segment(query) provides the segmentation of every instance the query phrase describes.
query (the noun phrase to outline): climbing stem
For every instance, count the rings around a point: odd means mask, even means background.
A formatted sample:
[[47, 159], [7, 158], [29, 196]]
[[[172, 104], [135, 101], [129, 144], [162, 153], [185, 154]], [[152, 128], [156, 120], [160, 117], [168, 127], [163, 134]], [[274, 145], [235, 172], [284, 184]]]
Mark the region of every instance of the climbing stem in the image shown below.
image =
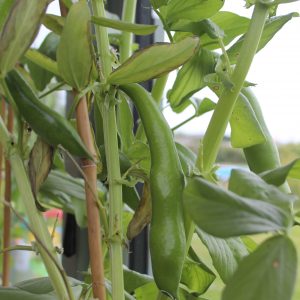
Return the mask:
[[[103, 120], [103, 125], [106, 159], [108, 173], [109, 195], [109, 239], [110, 261], [111, 271], [112, 293], [112, 299], [124, 300], [124, 295], [123, 267], [122, 250], [122, 210], [123, 206], [122, 199], [122, 187], [120, 183], [121, 176], [120, 171], [118, 143], [115, 107], [114, 93], [109, 91], [110, 87], [106, 86], [101, 92], [99, 99], [99, 104]], [[101, 26], [96, 26], [96, 40], [100, 66], [99, 70], [102, 83], [106, 83], [106, 79], [111, 71], [111, 58], [109, 48], [109, 42], [106, 28]], [[93, 14], [98, 17], [105, 17], [104, 0], [92, 0]]]
[[[250, 67], [255, 54], [257, 50], [267, 16], [268, 16], [268, 7], [258, 2], [255, 6], [249, 28], [247, 33], [235, 68], [232, 75], [231, 80], [233, 85], [233, 89], [225, 89], [220, 98], [214, 112], [206, 132], [203, 139], [202, 150], [200, 149], [197, 161], [197, 166], [201, 168], [201, 162], [203, 162], [202, 171], [204, 174], [210, 172], [215, 162], [227, 125], [235, 104], [237, 98], [240, 92]], [[202, 151], [203, 157], [201, 154]]]

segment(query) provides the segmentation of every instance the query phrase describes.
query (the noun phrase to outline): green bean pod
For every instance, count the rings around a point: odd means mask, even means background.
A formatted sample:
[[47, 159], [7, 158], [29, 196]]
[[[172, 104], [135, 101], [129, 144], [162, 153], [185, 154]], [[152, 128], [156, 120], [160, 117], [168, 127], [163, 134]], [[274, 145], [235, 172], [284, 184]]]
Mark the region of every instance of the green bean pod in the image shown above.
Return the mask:
[[258, 173], [275, 168], [280, 167], [280, 160], [278, 151], [265, 122], [259, 103], [254, 94], [249, 87], [242, 89], [242, 94], [246, 97], [255, 113], [256, 117], [259, 122], [265, 136], [267, 140], [263, 143], [259, 144], [249, 147], [243, 149], [249, 167], [253, 172]]
[[150, 149], [151, 158], [150, 181], [150, 187], [152, 202], [152, 218], [150, 230], [150, 249], [154, 279], [159, 289], [175, 299], [179, 299], [177, 295], [185, 255], [186, 243], [184, 228], [182, 201], [182, 196], [184, 185], [184, 177], [179, 159], [171, 131], [166, 121], [157, 106], [151, 95], [143, 88], [136, 84], [128, 84], [119, 86], [131, 99], [135, 105], [138, 111], [146, 133]]
[[[258, 101], [256, 97], [250, 88], [243, 88], [241, 92], [248, 100], [264, 133], [266, 140], [265, 142], [249, 147], [243, 149], [243, 151], [249, 167], [251, 171], [258, 174], [268, 170], [274, 169], [280, 167], [281, 165], [280, 159], [277, 147], [268, 129], [264, 119], [263, 114]], [[282, 185], [282, 191], [291, 192], [287, 184]]]
[[26, 121], [37, 134], [47, 143], [53, 146], [61, 145], [72, 154], [84, 158], [92, 158], [91, 154], [87, 150], [77, 132], [67, 120], [59, 114], [41, 102], [26, 80], [20, 72], [16, 70], [12, 70], [6, 77], [6, 82], [10, 92], [20, 113]]

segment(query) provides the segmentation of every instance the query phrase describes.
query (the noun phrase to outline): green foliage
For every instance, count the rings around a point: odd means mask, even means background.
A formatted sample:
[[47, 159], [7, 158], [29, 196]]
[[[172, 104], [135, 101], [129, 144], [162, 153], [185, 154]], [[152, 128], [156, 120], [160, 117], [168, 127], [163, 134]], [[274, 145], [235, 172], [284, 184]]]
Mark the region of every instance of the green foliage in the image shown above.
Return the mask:
[[[132, 35], [151, 35], [156, 29], [155, 25], [134, 24], [135, 1], [124, 1], [122, 21], [105, 14], [104, 1], [61, 1], [69, 10], [67, 16], [44, 15], [49, 1], [17, 1], [1, 0], [0, 5], [0, 57], [1, 91], [15, 111], [18, 127], [11, 138], [0, 117], [0, 141], [12, 165], [30, 222], [30, 229], [36, 239], [37, 248], [49, 273], [49, 278], [41, 278], [19, 283], [12, 287], [0, 289], [0, 299], [92, 299], [92, 288], [96, 288], [93, 259], [84, 283], [66, 277], [57, 260], [50, 236], [40, 215], [35, 206], [41, 204], [46, 209], [55, 207], [74, 215], [78, 226], [85, 227], [91, 223], [86, 205], [93, 188], [87, 178], [81, 179], [68, 175], [58, 150], [53, 154], [52, 146], [62, 146], [71, 153], [90, 160], [81, 160], [84, 171], [98, 167], [93, 174], [95, 191], [92, 196], [94, 208], [99, 210], [102, 233], [107, 299], [182, 300], [204, 299], [215, 280], [221, 279], [225, 285], [221, 300], [292, 300], [297, 269], [297, 256], [295, 247], [289, 236], [293, 226], [299, 223], [298, 198], [290, 192], [287, 179], [300, 180], [299, 146], [290, 147], [285, 165], [281, 165], [276, 147], [265, 123], [259, 104], [246, 79], [254, 55], [269, 43], [279, 30], [298, 14], [292, 13], [276, 17], [277, 5], [295, 1], [245, 1], [248, 6], [255, 5], [251, 19], [221, 10], [224, 4], [224, 0], [150, 0], [151, 4], [162, 22], [171, 43], [153, 44], [128, 56], [133, 48]], [[174, 70], [178, 71], [173, 85], [167, 93], [168, 103], [174, 112], [181, 113], [192, 104], [195, 114], [183, 124], [212, 110], [213, 114], [196, 156], [184, 143], [176, 143], [159, 106], [168, 74]], [[41, 99], [57, 89], [73, 90], [76, 94], [71, 111], [81, 112], [83, 101], [87, 103], [86, 117], [93, 109], [95, 130], [86, 122], [93, 139], [87, 142], [97, 147], [93, 158], [69, 121], [43, 104]], [[122, 260], [122, 247], [126, 242], [125, 235], [133, 239], [150, 221], [150, 248], [153, 277], [124, 268]], [[229, 122], [231, 127], [230, 145], [243, 150], [246, 160], [239, 154], [235, 161], [246, 163], [253, 172], [234, 169], [227, 185], [217, 183], [215, 159], [219, 151], [219, 159], [228, 162], [231, 153], [242, 153], [229, 147], [229, 142], [220, 145]], [[33, 143], [27, 143], [24, 119], [39, 137], [31, 152], [27, 176], [24, 169], [25, 155]], [[42, 22], [51, 32], [38, 49], [28, 49]], [[214, 92], [219, 99], [216, 103], [205, 96], [199, 100], [195, 95], [200, 90], [205, 94], [205, 87]], [[151, 93], [135, 83], [157, 78]], [[140, 117], [138, 131], [134, 129], [132, 105], [136, 107]], [[206, 249], [211, 262], [195, 248], [195, 240]], [[248, 234], [269, 234], [262, 244], [259, 238], [252, 239]], [[144, 182], [143, 195], [139, 196], [134, 186]], [[78, 115], [77, 124], [81, 124], [82, 118]], [[46, 92], [40, 96], [35, 89]], [[119, 46], [120, 60], [115, 46]]]

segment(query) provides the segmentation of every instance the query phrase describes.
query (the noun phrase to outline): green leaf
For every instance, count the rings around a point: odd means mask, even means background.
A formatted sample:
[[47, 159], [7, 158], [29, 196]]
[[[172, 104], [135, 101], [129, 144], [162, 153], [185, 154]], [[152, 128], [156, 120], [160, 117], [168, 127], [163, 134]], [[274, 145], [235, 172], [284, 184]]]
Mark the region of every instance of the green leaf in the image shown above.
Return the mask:
[[[266, 45], [275, 35], [284, 25], [294, 17], [298, 17], [300, 15], [297, 13], [292, 13], [285, 15], [281, 16], [273, 17], [267, 20], [258, 46], [257, 52], [266, 46]], [[237, 60], [239, 56], [241, 47], [245, 39], [245, 35], [243, 35], [235, 44], [228, 49], [227, 53], [232, 64], [236, 63]]]
[[65, 22], [65, 24], [57, 51], [57, 61], [60, 74], [65, 81], [70, 85], [80, 91], [84, 89], [88, 85], [91, 73], [93, 63], [91, 51], [89, 23], [90, 19], [90, 11], [86, 1], [82, 1], [82, 0], [72, 5]]
[[196, 52], [199, 46], [199, 39], [194, 37], [189, 37], [179, 42], [172, 44], [162, 43], [164, 44], [155, 44], [147, 48], [138, 51], [113, 72], [112, 72], [108, 78], [108, 83], [115, 84], [123, 84], [139, 82], [158, 77], [175, 69], [190, 59]]
[[268, 299], [277, 300], [291, 300], [296, 280], [297, 266], [297, 255], [295, 247], [290, 239], [286, 236], [276, 236], [269, 239], [262, 244], [251, 254], [242, 261], [237, 271], [226, 286], [222, 296], [222, 300], [240, 300], [242, 295], [242, 300], [264, 300]]
[[248, 147], [265, 142], [266, 140], [264, 133], [249, 102], [246, 97], [240, 94], [236, 103], [230, 119], [231, 133], [231, 143], [232, 147], [237, 148], [244, 148]]
[[198, 228], [196, 228], [196, 233], [208, 250], [210, 255], [212, 259], [213, 265], [217, 271], [224, 283], [227, 283], [229, 279], [233, 276], [240, 262], [243, 258], [249, 254], [249, 253], [245, 245], [240, 238], [235, 238], [223, 239], [217, 238], [207, 234]]
[[196, 173], [198, 172], [195, 167], [196, 159], [196, 154], [190, 150], [190, 149], [179, 143], [175, 143], [178, 154], [184, 174], [185, 174], [185, 176], [189, 177], [193, 176], [196, 171]]
[[[51, 283], [50, 279], [47, 277], [41, 277], [20, 282], [16, 284], [12, 287], [6, 288], [0, 287], [0, 299], [21, 300], [56, 300], [57, 296]], [[69, 277], [69, 282], [70, 280], [72, 290], [76, 299], [80, 296], [81, 292], [85, 285], [85, 284], [75, 279]]]
[[49, 2], [48, 0], [16, 0], [10, 11], [9, 15], [0, 34], [0, 74], [4, 77], [6, 73], [13, 69], [15, 65], [30, 45], [37, 34], [42, 18]]
[[154, 9], [156, 9], [160, 8], [160, 7], [165, 5], [167, 4], [169, 0], [150, 0], [150, 2]]
[[215, 109], [216, 105], [217, 104], [208, 98], [201, 99], [195, 98], [194, 98], [190, 100], [195, 109], [195, 114], [196, 116], [200, 116], [206, 113]]
[[167, 5], [166, 9], [166, 13], [167, 23], [171, 24], [183, 19], [195, 22], [205, 19], [209, 18], [220, 10], [224, 4], [224, 0], [191, 0], [187, 1], [177, 0], [171, 0]]
[[153, 33], [157, 29], [157, 25], [149, 25], [137, 24], [116, 20], [110, 19], [102, 17], [97, 17], [93, 16], [92, 15], [91, 20], [94, 24], [119, 30], [133, 33], [137, 35], [148, 35]]
[[0, 0], [0, 33], [2, 30], [2, 28], [9, 14], [11, 8], [14, 3], [14, 0]]
[[[28, 60], [28, 67], [32, 78], [34, 82], [37, 89], [41, 91], [44, 90], [48, 83], [50, 82], [54, 75], [53, 73], [46, 70], [45, 70], [44, 66], [42, 67], [38, 65], [33, 62]], [[41, 53], [46, 56], [55, 61], [56, 59], [56, 52], [59, 41], [59, 36], [54, 33], [49, 33], [46, 37], [38, 50]]]
[[184, 264], [182, 272], [181, 283], [185, 285], [190, 291], [192, 293], [199, 295], [203, 294], [209, 287], [215, 279], [216, 277], [203, 263], [194, 261], [192, 259], [188, 258], [187, 258]]
[[251, 172], [239, 169], [234, 169], [231, 173], [228, 189], [233, 192], [240, 196], [249, 198], [254, 199], [258, 199], [277, 206], [283, 209], [287, 214], [290, 210], [292, 203], [295, 201], [296, 197], [285, 193], [280, 190], [272, 185], [268, 184], [262, 179], [257, 175]]
[[[220, 11], [213, 16], [209, 19], [224, 31], [224, 36], [222, 39], [223, 45], [227, 45], [235, 38], [240, 35], [245, 33], [248, 28], [250, 20], [248, 18], [240, 16], [231, 12], [224, 11]], [[205, 48], [212, 49], [216, 49], [220, 47], [219, 42], [211, 37], [208, 33], [201, 35], [201, 43]]]
[[262, 179], [268, 183], [277, 186], [283, 185], [287, 178], [288, 177], [296, 179], [300, 179], [300, 159], [297, 159], [284, 166], [282, 166], [278, 168], [266, 171], [260, 174], [259, 174]]
[[157, 299], [157, 296], [159, 291], [154, 282], [151, 282], [135, 289], [135, 296], [136, 300], [142, 300]]
[[59, 35], [62, 33], [65, 22], [65, 18], [63, 17], [51, 14], [45, 14], [45, 15], [42, 20], [43, 25], [50, 30]]
[[271, 232], [281, 230], [285, 230], [291, 227], [293, 223], [293, 217], [289, 210], [277, 206], [263, 200], [248, 198], [240, 196], [230, 191], [224, 189], [201, 178], [188, 179], [188, 183], [184, 191], [184, 204], [186, 209], [195, 223], [203, 230], [212, 235], [223, 238], [227, 238], [236, 236], [266, 232]]
[[146, 284], [153, 282], [153, 278], [151, 276], [139, 273], [135, 271], [129, 269], [125, 266], [123, 266], [124, 282], [124, 287], [127, 292], [130, 293], [134, 292], [134, 290]]
[[57, 63], [53, 60], [47, 56], [38, 51], [33, 49], [29, 49], [25, 54], [26, 59], [40, 67], [54, 74], [55, 75], [60, 76], [58, 69]]
[[204, 76], [210, 73], [214, 73], [215, 64], [216, 62], [214, 53], [201, 48], [192, 59], [185, 64], [183, 66], [178, 73], [172, 89], [169, 91], [167, 96], [172, 108], [174, 108], [178, 106], [191, 97], [195, 93], [207, 85], [204, 81]]

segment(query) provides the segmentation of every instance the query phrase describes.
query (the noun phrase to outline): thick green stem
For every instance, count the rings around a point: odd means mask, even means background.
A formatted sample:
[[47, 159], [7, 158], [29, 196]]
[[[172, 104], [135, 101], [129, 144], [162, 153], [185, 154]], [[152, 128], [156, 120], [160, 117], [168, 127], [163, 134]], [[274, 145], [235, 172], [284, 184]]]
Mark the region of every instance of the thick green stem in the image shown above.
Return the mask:
[[[102, 96], [106, 99], [102, 99], [100, 104], [103, 121], [104, 137], [106, 157], [108, 173], [109, 193], [109, 243], [111, 270], [112, 292], [112, 299], [116, 299], [120, 300], [124, 299], [123, 261], [122, 256], [122, 211], [123, 207], [122, 198], [122, 186], [118, 183], [121, 178], [120, 170], [116, 118], [113, 95], [110, 96], [104, 91]], [[108, 36], [106, 28], [101, 26], [96, 26], [96, 37], [98, 53], [100, 54], [101, 75], [101, 79], [104, 83], [111, 71], [111, 61], [110, 57]], [[105, 17], [104, 3], [103, 0], [92, 0], [92, 6], [94, 15], [100, 17]]]
[[[132, 142], [131, 137], [132, 139], [132, 116], [131, 109], [128, 103], [124, 97], [120, 103], [119, 102], [118, 109], [118, 122], [120, 134], [122, 135], [122, 150], [125, 152]], [[120, 62], [123, 63], [132, 55], [133, 33], [123, 31], [121, 36], [120, 55]], [[123, 10], [122, 21], [134, 23], [135, 19], [136, 9], [136, 4], [137, 0], [124, 0], [123, 5]], [[124, 130], [129, 128], [129, 131]]]
[[53, 285], [59, 299], [64, 300], [71, 299], [75, 299], [69, 284], [59, 262], [55, 249], [52, 244], [50, 233], [48, 231], [47, 226], [41, 214], [37, 209], [35, 205], [35, 202], [25, 168], [22, 161], [4, 124], [2, 118], [0, 118], [0, 141], [4, 148], [10, 161], [12, 170], [18, 186], [19, 190], [22, 191], [22, 198], [27, 217], [29, 221], [30, 227], [34, 229], [34, 233], [38, 239], [37, 245], [43, 261]]
[[[258, 2], [255, 6], [249, 29], [242, 47], [239, 58], [231, 78], [231, 80], [234, 86], [232, 89], [225, 89], [220, 98], [216, 107], [213, 115], [203, 139], [203, 149], [199, 153], [197, 160], [197, 166], [204, 168], [201, 170], [205, 173], [209, 173], [212, 168], [217, 156], [229, 119], [231, 115], [237, 98], [240, 92], [258, 46], [268, 13], [268, 7], [259, 3]], [[203, 157], [201, 154], [202, 151]]]

